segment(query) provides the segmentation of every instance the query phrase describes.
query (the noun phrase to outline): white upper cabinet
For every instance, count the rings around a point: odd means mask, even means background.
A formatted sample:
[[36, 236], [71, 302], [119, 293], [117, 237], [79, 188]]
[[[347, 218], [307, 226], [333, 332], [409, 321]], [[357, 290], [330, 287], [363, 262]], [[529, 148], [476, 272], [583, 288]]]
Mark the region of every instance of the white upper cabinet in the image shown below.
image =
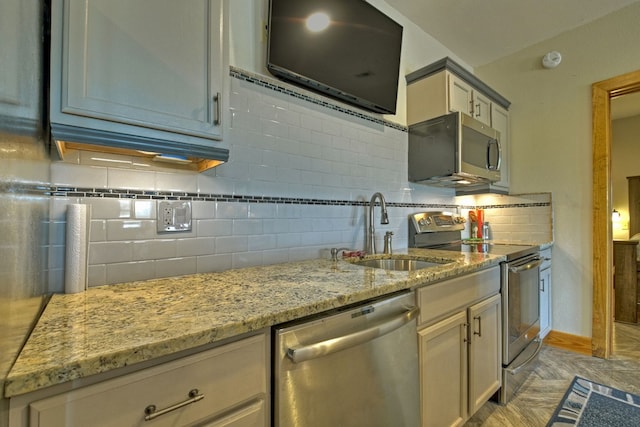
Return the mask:
[[500, 132], [501, 160], [500, 168], [501, 174], [501, 179], [495, 183], [491, 183], [492, 188], [501, 189], [507, 193], [509, 190], [509, 173], [510, 137], [509, 112], [504, 108], [493, 102], [490, 106], [491, 127]]
[[[205, 149], [216, 146], [216, 140], [222, 139], [223, 47], [223, 0], [52, 0], [51, 120], [54, 139], [65, 139], [77, 142], [100, 143], [105, 136], [118, 148], [146, 149], [179, 154], [180, 148], [199, 146]], [[91, 130], [83, 137], [78, 135], [78, 128]]]
[[447, 112], [459, 111], [463, 112], [487, 125], [491, 126], [491, 119], [490, 112], [492, 103], [489, 98], [473, 88], [470, 84], [453, 74], [446, 72], [448, 83], [448, 105]]
[[0, 130], [11, 133], [26, 134], [39, 134], [42, 127], [42, 100], [43, 96], [42, 85], [42, 59], [43, 55], [42, 42], [43, 13], [41, 0], [1, 0], [0, 6]]

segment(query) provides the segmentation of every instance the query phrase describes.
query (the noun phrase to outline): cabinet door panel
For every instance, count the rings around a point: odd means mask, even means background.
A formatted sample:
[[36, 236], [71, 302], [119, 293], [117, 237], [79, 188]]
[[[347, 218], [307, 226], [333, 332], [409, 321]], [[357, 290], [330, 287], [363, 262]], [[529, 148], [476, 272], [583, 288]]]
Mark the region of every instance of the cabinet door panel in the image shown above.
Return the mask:
[[214, 95], [219, 89], [211, 86], [221, 78], [220, 66], [213, 62], [220, 48], [220, 31], [215, 27], [220, 10], [215, 0], [192, 0], [185, 2], [170, 0], [65, 0], [65, 30], [63, 46], [62, 111], [66, 113], [203, 137], [210, 137], [219, 133], [214, 122]]
[[548, 268], [540, 272], [540, 338], [543, 339], [548, 334], [551, 329], [551, 268]]
[[41, 130], [42, 100], [42, 31], [42, 2], [37, 0], [1, 0], [0, 8], [0, 129], [12, 132], [32, 134]]
[[491, 108], [492, 104], [489, 98], [477, 91], [473, 91], [473, 117], [486, 125], [491, 126]]
[[463, 424], [466, 419], [467, 411], [467, 373], [466, 312], [462, 311], [431, 326], [418, 331], [419, 337], [421, 392], [422, 426], [427, 427], [458, 426]]
[[469, 366], [469, 415], [473, 414], [501, 387], [501, 295], [496, 295], [469, 308], [470, 335]]
[[[254, 417], [256, 413], [266, 414], [263, 408], [267, 394], [266, 353], [266, 336], [259, 335], [181, 359], [131, 374], [34, 402], [29, 405], [29, 425], [33, 427], [84, 426], [169, 426], [198, 424], [207, 419], [216, 421], [212, 425], [242, 426], [240, 419]], [[144, 421], [145, 409], [150, 405], [156, 405], [156, 412], [187, 400], [191, 389], [197, 389], [204, 397], [200, 400], [159, 416], [151, 421]], [[243, 411], [237, 407], [252, 401], [256, 402], [256, 406]], [[241, 416], [232, 417], [224, 414], [231, 409]]]
[[507, 110], [495, 104], [491, 104], [491, 127], [497, 130], [500, 134], [500, 141], [502, 152], [501, 164], [500, 168], [501, 172], [501, 180], [493, 184], [494, 186], [501, 187], [507, 190], [509, 189], [509, 150], [510, 146], [509, 129], [509, 114]]
[[195, 423], [199, 427], [251, 427], [262, 426], [265, 424], [266, 416], [266, 405], [265, 400], [260, 399], [225, 416], [201, 423]]
[[469, 84], [453, 75], [449, 74], [448, 88], [449, 90], [448, 97], [449, 95], [449, 111], [459, 111], [472, 116], [473, 89]]

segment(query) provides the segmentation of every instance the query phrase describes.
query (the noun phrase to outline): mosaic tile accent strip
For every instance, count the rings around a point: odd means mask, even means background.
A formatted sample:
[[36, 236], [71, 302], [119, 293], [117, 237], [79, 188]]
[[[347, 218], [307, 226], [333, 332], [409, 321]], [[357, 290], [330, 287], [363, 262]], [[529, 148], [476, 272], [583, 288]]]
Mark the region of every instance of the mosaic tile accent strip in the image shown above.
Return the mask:
[[230, 67], [230, 76], [259, 86], [327, 108], [361, 119], [402, 131], [407, 132], [407, 127], [393, 122], [382, 119], [371, 114], [368, 114], [347, 108], [331, 101], [330, 99], [319, 96], [314, 96], [307, 92], [299, 91], [292, 87], [274, 79], [270, 79], [266, 76], [254, 74], [235, 67]]
[[[359, 200], [338, 200], [286, 197], [272, 196], [261, 196], [203, 193], [125, 189], [85, 188], [73, 187], [20, 184], [8, 188], [0, 187], [0, 193], [14, 193], [33, 196], [105, 198], [124, 199], [153, 200], [172, 200], [253, 203], [263, 203], [336, 206], [368, 206], [370, 202]], [[424, 203], [386, 202], [387, 206], [397, 207], [424, 208], [428, 209], [441, 208], [445, 209], [460, 208], [481, 208], [485, 209], [498, 208], [525, 208], [551, 206], [550, 202], [519, 203], [499, 205], [473, 206], [463, 206], [452, 203]]]

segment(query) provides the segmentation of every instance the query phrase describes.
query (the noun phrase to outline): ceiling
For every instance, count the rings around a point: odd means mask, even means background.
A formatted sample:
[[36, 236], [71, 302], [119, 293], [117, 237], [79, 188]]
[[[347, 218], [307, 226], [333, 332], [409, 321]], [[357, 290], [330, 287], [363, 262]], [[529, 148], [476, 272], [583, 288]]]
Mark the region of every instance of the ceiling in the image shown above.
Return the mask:
[[527, 47], [588, 23], [640, 0], [385, 0], [390, 5], [420, 27], [471, 66], [477, 67], [519, 51]]

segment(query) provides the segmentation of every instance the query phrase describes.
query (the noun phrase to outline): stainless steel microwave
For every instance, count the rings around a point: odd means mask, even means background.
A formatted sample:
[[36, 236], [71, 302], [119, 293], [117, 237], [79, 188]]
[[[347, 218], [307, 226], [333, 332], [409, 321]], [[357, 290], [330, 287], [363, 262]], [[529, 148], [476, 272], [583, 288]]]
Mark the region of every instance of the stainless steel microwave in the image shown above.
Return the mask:
[[433, 185], [458, 188], [464, 185], [500, 181], [501, 154], [500, 135], [498, 131], [483, 123], [461, 112], [455, 112], [409, 126], [408, 169], [408, 181]]

